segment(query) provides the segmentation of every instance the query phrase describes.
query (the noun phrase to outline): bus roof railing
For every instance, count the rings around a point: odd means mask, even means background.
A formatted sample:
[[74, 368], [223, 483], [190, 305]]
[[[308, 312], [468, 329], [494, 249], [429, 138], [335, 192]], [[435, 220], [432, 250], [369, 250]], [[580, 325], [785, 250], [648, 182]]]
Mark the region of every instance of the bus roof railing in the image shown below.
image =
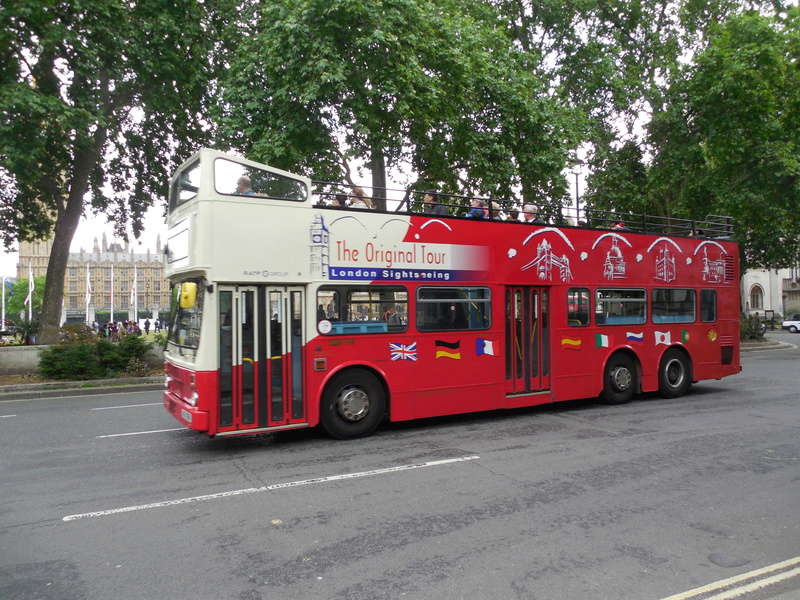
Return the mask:
[[[514, 221], [514, 213], [523, 214], [523, 209], [512, 200], [504, 199], [499, 200], [483, 196], [446, 193], [428, 189], [421, 190], [380, 187], [323, 181], [312, 181], [316, 206], [351, 209], [346, 203], [360, 197], [352, 191], [357, 187], [373, 190], [370, 198], [387, 201], [387, 211], [406, 214], [421, 214], [456, 217], [464, 217], [477, 207], [483, 208], [485, 220]], [[700, 219], [691, 219], [669, 216], [607, 210], [590, 207], [581, 207], [578, 212], [572, 207], [563, 207], [555, 214], [539, 210], [538, 217], [557, 226], [574, 226], [597, 229], [615, 229], [641, 233], [724, 239], [732, 238], [734, 233], [733, 217], [710, 214]], [[422, 201], [429, 193], [434, 201], [426, 204]], [[351, 210], [369, 210], [353, 206]], [[394, 205], [393, 209], [388, 208], [390, 203]]]

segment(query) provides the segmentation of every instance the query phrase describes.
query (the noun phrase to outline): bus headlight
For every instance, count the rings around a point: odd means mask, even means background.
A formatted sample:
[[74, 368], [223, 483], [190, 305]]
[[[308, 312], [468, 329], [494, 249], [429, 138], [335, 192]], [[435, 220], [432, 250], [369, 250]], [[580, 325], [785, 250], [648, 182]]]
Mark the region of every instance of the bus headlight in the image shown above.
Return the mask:
[[192, 392], [191, 396], [187, 399], [187, 403], [194, 407], [196, 406], [198, 398], [198, 394], [195, 390], [195, 392]]
[[168, 376], [165, 376], [164, 384], [164, 388], [167, 389], [168, 388], [171, 381], [172, 381], [172, 377]]

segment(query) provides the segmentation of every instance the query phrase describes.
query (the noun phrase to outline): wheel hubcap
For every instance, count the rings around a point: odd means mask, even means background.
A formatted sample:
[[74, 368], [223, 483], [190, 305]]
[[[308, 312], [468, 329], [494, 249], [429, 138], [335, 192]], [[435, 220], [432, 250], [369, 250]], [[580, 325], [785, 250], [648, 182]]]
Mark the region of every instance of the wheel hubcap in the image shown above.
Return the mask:
[[611, 373], [611, 381], [616, 390], [621, 391], [626, 391], [631, 387], [632, 377], [631, 371], [627, 368], [622, 366], [616, 366]]
[[362, 389], [357, 387], [349, 386], [341, 391], [337, 398], [336, 407], [339, 414], [345, 419], [351, 422], [356, 422], [361, 420], [369, 413], [370, 403], [368, 394]]
[[665, 367], [666, 380], [669, 385], [674, 388], [680, 387], [684, 380], [685, 376], [684, 368], [682, 362], [678, 359], [675, 358], [668, 361]]

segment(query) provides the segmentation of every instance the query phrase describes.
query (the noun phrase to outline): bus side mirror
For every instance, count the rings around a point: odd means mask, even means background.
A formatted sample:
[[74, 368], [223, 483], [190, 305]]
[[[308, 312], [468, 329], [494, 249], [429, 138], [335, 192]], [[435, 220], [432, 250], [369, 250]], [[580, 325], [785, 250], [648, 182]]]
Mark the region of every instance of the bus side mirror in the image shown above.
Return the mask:
[[197, 294], [197, 284], [194, 282], [184, 282], [181, 286], [180, 290], [179, 307], [186, 309], [190, 309], [195, 306]]

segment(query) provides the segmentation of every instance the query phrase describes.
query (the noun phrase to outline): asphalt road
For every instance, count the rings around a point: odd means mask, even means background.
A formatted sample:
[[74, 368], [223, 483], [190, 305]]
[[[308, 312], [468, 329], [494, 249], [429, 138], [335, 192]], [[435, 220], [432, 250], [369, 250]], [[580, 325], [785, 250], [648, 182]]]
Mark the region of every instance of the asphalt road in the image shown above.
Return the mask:
[[[182, 429], [162, 410], [158, 391], [0, 403], [0, 599], [242, 599], [363, 598], [595, 600], [659, 599], [800, 556], [800, 388], [798, 380], [799, 349], [746, 353], [741, 376], [696, 385], [689, 396], [671, 401], [650, 396], [620, 407], [586, 402], [387, 425], [369, 439], [339, 442], [312, 430], [263, 437], [214, 440]], [[800, 598], [800, 577], [786, 577], [772, 585], [730, 598]]]

